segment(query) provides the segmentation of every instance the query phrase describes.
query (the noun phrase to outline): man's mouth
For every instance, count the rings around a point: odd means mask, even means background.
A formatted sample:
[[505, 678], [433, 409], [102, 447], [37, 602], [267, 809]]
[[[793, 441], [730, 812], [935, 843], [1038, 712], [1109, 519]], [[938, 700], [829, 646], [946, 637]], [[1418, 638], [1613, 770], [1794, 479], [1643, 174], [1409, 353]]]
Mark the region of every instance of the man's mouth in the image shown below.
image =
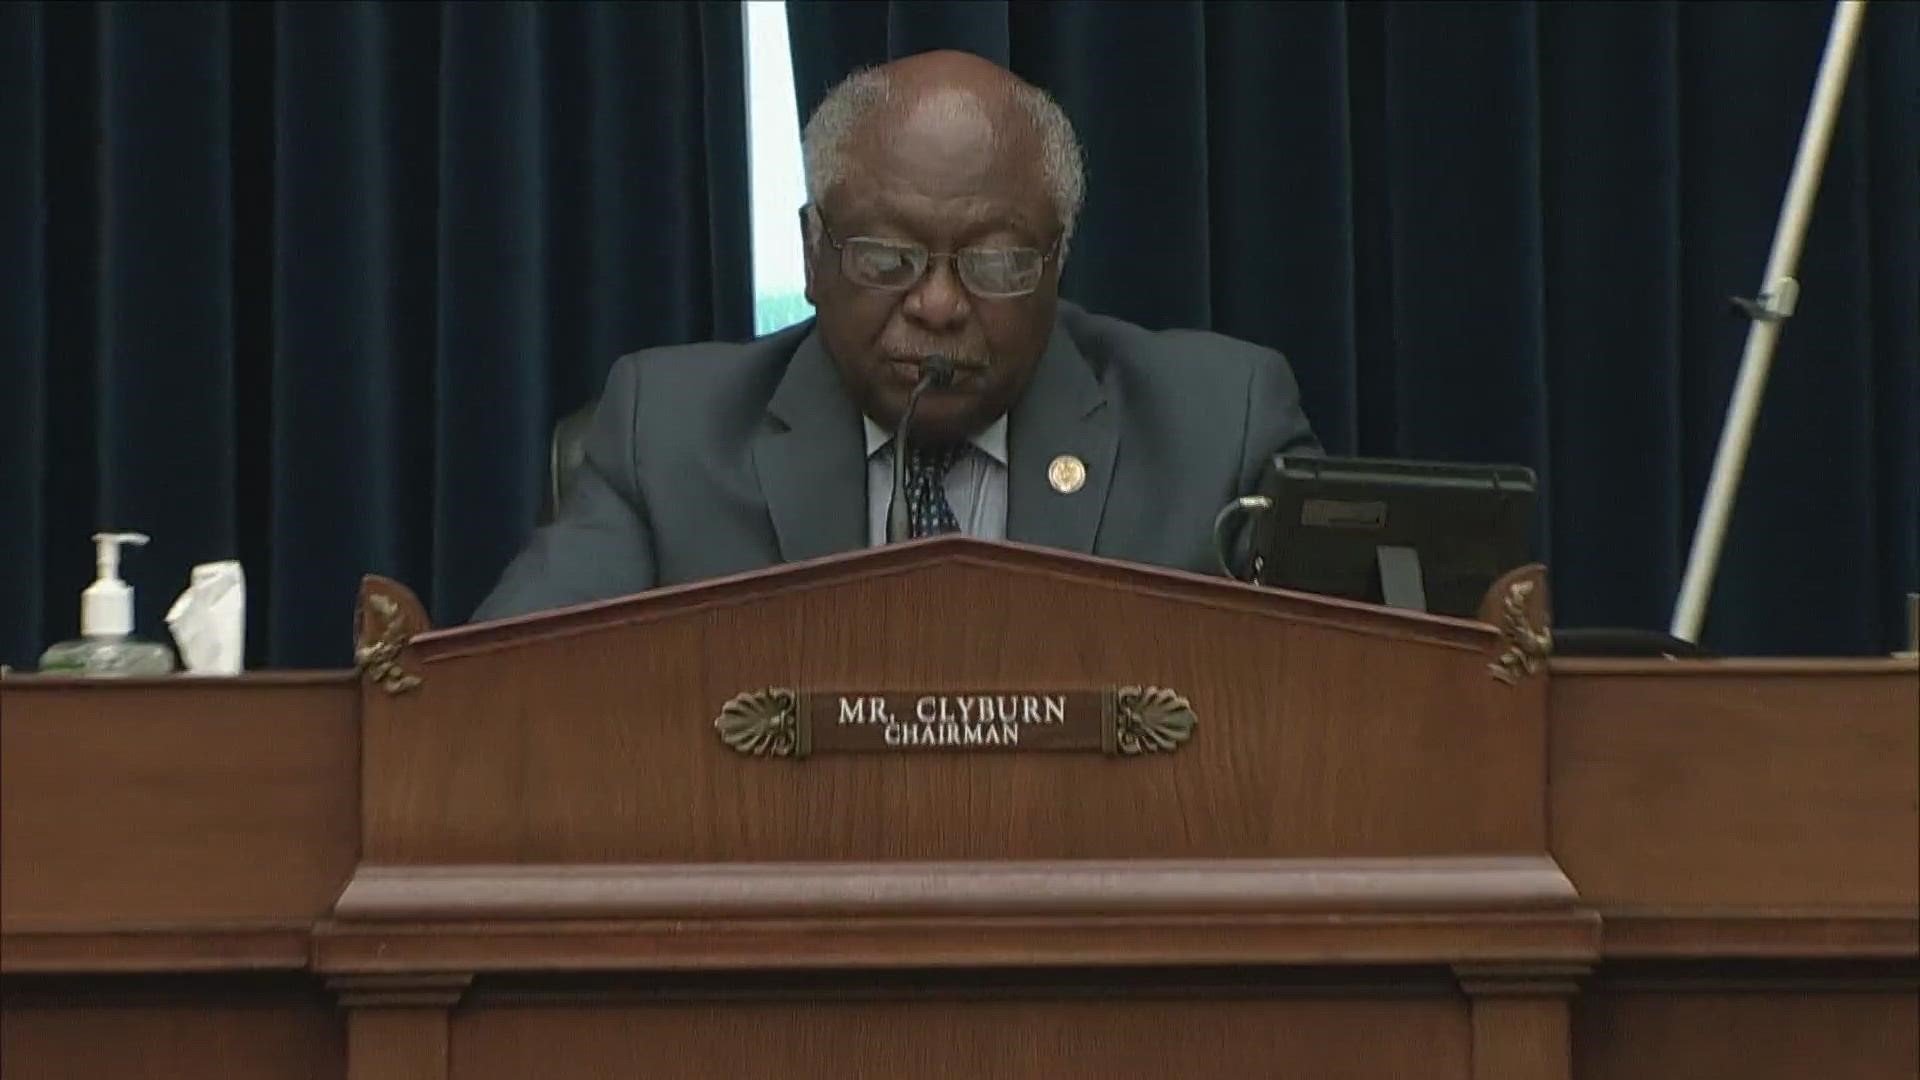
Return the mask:
[[[902, 357], [890, 356], [885, 359], [886, 370], [897, 380], [909, 386], [917, 383], [923, 373], [922, 366], [925, 356]], [[964, 386], [987, 369], [987, 365], [979, 361], [954, 358], [954, 381], [950, 389]]]

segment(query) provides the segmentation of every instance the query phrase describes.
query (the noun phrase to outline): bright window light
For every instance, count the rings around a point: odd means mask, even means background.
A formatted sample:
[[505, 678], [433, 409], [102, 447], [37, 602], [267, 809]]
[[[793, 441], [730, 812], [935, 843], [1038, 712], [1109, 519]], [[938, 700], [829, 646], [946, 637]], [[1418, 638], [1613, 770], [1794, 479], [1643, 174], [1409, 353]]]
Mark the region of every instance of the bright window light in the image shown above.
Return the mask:
[[756, 334], [766, 334], [812, 317], [813, 311], [804, 296], [804, 268], [798, 210], [806, 198], [785, 0], [742, 0], [745, 26], [753, 269]]

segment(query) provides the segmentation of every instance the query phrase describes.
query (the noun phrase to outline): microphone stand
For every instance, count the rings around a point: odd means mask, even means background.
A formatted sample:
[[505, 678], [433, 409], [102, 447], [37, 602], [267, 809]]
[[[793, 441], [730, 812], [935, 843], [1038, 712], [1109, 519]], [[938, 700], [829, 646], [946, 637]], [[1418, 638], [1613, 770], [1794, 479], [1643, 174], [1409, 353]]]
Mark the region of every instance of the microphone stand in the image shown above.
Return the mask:
[[1792, 315], [1800, 292], [1795, 272], [1832, 137], [1867, 0], [1838, 0], [1758, 298], [1734, 302], [1752, 321], [1670, 628], [1672, 636], [1690, 642], [1698, 639], [1778, 337], [1785, 319]]
[[929, 389], [944, 389], [951, 385], [955, 376], [954, 362], [945, 356], [928, 356], [921, 364], [921, 377], [911, 392], [896, 431], [893, 446], [892, 493], [887, 526], [887, 543], [897, 543], [910, 538], [910, 529], [906, 491], [909, 447], [908, 442], [910, 424], [922, 394]]

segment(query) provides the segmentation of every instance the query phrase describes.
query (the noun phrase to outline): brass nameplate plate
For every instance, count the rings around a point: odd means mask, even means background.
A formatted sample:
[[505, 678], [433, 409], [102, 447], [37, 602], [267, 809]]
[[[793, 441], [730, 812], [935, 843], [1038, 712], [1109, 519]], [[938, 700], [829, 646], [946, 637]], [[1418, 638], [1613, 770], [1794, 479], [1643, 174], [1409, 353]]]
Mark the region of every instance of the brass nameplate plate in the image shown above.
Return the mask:
[[816, 753], [956, 751], [963, 752], [1075, 751], [1127, 756], [1175, 751], [1190, 738], [1197, 720], [1186, 698], [1168, 689], [1124, 685], [1103, 690], [997, 691], [797, 691], [780, 687], [741, 693], [726, 703], [713, 724], [723, 742], [740, 753], [756, 756], [804, 758]]

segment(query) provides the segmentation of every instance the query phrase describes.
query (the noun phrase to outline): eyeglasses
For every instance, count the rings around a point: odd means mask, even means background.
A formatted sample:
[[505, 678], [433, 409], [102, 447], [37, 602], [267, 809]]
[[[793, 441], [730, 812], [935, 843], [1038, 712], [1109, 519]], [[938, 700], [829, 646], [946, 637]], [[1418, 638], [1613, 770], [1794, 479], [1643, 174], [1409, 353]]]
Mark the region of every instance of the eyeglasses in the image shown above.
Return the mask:
[[[1030, 247], [993, 248], [969, 247], [953, 252], [930, 253], [922, 244], [867, 237], [836, 238], [816, 209], [812, 214], [828, 244], [840, 254], [842, 275], [857, 285], [882, 291], [905, 292], [922, 280], [935, 259], [951, 259], [961, 283], [973, 296], [990, 299], [1006, 299], [1029, 295], [1039, 286], [1046, 263], [1058, 255], [1059, 240], [1044, 252]], [[801, 207], [802, 223], [805, 229], [809, 207]]]

